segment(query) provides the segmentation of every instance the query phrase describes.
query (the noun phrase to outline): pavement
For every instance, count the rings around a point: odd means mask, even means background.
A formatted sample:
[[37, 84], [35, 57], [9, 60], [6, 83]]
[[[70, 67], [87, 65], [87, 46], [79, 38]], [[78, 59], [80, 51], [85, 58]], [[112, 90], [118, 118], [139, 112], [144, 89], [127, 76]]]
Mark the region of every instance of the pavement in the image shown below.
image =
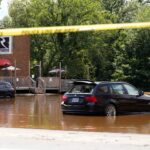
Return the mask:
[[0, 150], [51, 150], [100, 150], [98, 149], [108, 150], [150, 150], [150, 135], [148, 134], [136, 134], [118, 133], [114, 133], [92, 132], [87, 132], [65, 131], [52, 130], [38, 129], [32, 129], [4, 128], [0, 128]]

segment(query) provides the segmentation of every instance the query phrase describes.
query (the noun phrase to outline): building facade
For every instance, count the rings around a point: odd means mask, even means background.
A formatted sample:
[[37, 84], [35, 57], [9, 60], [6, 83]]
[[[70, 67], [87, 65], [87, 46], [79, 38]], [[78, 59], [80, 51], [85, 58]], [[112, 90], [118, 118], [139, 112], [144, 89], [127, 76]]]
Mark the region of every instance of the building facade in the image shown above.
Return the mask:
[[5, 69], [9, 66], [13, 66], [15, 69], [16, 67], [15, 71], [18, 78], [19, 77], [25, 77], [30, 76], [30, 36], [19, 36], [13, 37], [7, 36], [9, 37], [0, 37], [0, 76], [11, 76], [14, 71], [14, 70], [7, 70]]

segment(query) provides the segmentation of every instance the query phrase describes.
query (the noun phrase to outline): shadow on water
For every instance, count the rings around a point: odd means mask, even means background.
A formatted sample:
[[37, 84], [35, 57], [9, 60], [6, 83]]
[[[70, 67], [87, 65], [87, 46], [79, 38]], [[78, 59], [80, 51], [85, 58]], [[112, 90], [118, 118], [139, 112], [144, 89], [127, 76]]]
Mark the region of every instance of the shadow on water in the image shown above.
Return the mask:
[[60, 96], [58, 95], [38, 95], [32, 96], [18, 96], [14, 99], [13, 100], [9, 99], [0, 99], [0, 127], [24, 128], [38, 128], [42, 129], [63, 130], [85, 131], [108, 132], [112, 132], [133, 133], [139, 133], [150, 134], [150, 113], [139, 113], [125, 114], [120, 116], [114, 117], [106, 117], [98, 115], [63, 115], [61, 111], [60, 102]]

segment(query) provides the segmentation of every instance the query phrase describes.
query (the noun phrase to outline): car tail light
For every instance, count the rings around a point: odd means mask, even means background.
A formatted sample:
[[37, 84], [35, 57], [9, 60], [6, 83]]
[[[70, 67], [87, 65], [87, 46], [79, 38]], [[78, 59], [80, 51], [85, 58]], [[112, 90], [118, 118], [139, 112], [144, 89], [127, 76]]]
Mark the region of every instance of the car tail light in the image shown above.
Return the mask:
[[65, 101], [69, 98], [67, 96], [63, 95], [61, 99], [63, 100], [61, 101]]
[[97, 102], [97, 100], [95, 96], [88, 96], [84, 98], [86, 99], [85, 100], [88, 102], [95, 102], [93, 103]]

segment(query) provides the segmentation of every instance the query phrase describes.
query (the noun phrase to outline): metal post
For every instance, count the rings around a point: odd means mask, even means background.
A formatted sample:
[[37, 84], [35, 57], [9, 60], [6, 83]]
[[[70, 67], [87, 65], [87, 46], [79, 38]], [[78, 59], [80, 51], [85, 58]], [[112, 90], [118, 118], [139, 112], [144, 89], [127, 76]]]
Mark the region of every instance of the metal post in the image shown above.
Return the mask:
[[31, 73], [30, 68], [31, 64], [30, 63], [30, 59], [29, 62], [28, 66], [29, 65], [28, 71], [29, 71], [28, 75], [30, 76], [28, 77], [31, 77]]
[[41, 73], [42, 69], [41, 68], [41, 62], [40, 60], [39, 67], [39, 77], [41, 77]]
[[59, 91], [61, 94], [61, 72], [62, 68], [61, 70], [62, 65], [61, 67], [61, 61], [59, 64]]
[[88, 64], [87, 67], [87, 78], [89, 81], [90, 77], [90, 70], [88, 69], [90, 69]]
[[15, 69], [15, 73], [14, 80], [15, 78], [14, 82], [15, 94], [16, 92], [16, 59], [14, 62]]

